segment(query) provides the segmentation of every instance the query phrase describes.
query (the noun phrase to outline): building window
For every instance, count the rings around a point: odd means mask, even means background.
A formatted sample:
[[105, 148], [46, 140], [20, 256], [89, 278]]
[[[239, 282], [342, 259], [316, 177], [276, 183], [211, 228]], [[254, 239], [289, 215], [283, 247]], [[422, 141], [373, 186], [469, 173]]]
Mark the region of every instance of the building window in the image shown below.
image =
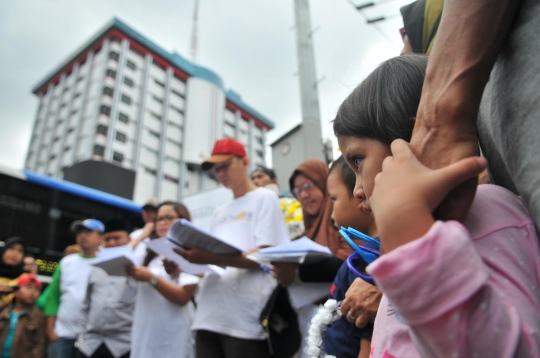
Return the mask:
[[157, 174], [157, 171], [146, 167], [144, 168], [145, 170], [145, 172], [154, 176], [158, 175]]
[[154, 78], [154, 82], [158, 85], [163, 88], [165, 88], [165, 83], [158, 80]]
[[100, 108], [100, 114], [103, 114], [109, 116], [111, 111], [111, 108], [109, 106], [103, 105]]
[[69, 128], [67, 132], [68, 134], [74, 131], [74, 128]]
[[173, 176], [164, 175], [164, 180], [177, 184], [179, 184], [179, 179], [172, 177]]
[[263, 158], [263, 152], [259, 150], [256, 150], [257, 155], [261, 158]]
[[112, 98], [114, 91], [113, 89], [109, 87], [105, 87], [104, 89], [103, 87], [103, 95], [111, 96]]
[[170, 126], [175, 127], [181, 130], [182, 128], [182, 126], [180, 124], [170, 121], [168, 122]]
[[116, 140], [118, 140], [120, 142], [125, 143], [127, 140], [127, 138], [125, 134], [120, 132], [116, 132]]
[[157, 157], [159, 155], [158, 151], [152, 149], [146, 146], [144, 146], [145, 149], [148, 153], [153, 155]]
[[54, 154], [50, 156], [50, 159], [51, 161], [55, 159], [56, 158], [56, 154], [55, 156]]
[[73, 97], [73, 99], [74, 99], [80, 96], [81, 95], [80, 91], [79, 93], [75, 93]]
[[124, 77], [124, 84], [130, 87], [133, 87], [134, 85], [134, 81], [131, 79], [127, 77]]
[[178, 165], [182, 164], [179, 162], [181, 161], [170, 156], [166, 156], [165, 159], [166, 162], [171, 162], [176, 164]]
[[161, 104], [165, 103], [164, 102], [163, 100], [158, 97], [154, 95], [152, 96], [154, 100]]
[[60, 109], [65, 107], [66, 105], [67, 107], [67, 103], [61, 103], [60, 108], [59, 106]]
[[57, 136], [55, 138], [54, 136], [53, 143], [54, 143], [60, 140], [60, 138], [61, 137]]
[[116, 152], [114, 152], [113, 155], [113, 161], [115, 161], [121, 163], [122, 163], [124, 159], [124, 155], [120, 153]]
[[119, 121], [127, 124], [128, 122], [129, 124], [129, 117], [125, 114], [121, 112], [119, 112], [118, 119]]
[[109, 59], [111, 59], [117, 61], [119, 60], [119, 54], [116, 52], [110, 52], [109, 55]]
[[122, 93], [121, 101], [129, 105], [130, 103], [131, 105], [131, 99], [130, 97], [123, 94]]
[[157, 114], [152, 111], [149, 111], [151, 115], [151, 116], [160, 121], [162, 120], [162, 116], [161, 116]]
[[159, 137], [161, 137], [159, 133], [149, 129], [148, 130], [150, 134], [151, 135], [159, 139], [161, 138]]
[[96, 131], [97, 134], [101, 134], [105, 136], [107, 136], [108, 131], [108, 127], [104, 125], [101, 124], [97, 126]]
[[182, 98], [185, 98], [185, 96], [179, 92], [173, 89], [172, 88], [171, 92], [176, 95]]
[[129, 68], [133, 70], [137, 70], [135, 69], [137, 68], [135, 63], [129, 60], [127, 60], [126, 65]]
[[79, 82], [83, 80], [84, 78], [84, 76], [82, 75], [80, 76], [76, 79], [76, 82]]
[[256, 137], [256, 141], [260, 144], [263, 145], [263, 138], [261, 137]]
[[108, 69], [106, 72], [106, 77], [110, 77], [114, 79], [116, 79], [116, 71], [112, 70], [113, 69]]
[[181, 109], [173, 105], [170, 105], [170, 108], [175, 111], [182, 115], [184, 114], [184, 111]]
[[94, 145], [94, 149], [93, 151], [94, 155], [103, 156], [105, 151], [105, 147], [101, 145]]
[[70, 150], [72, 148], [69, 146], [64, 148], [64, 152], [66, 152]]

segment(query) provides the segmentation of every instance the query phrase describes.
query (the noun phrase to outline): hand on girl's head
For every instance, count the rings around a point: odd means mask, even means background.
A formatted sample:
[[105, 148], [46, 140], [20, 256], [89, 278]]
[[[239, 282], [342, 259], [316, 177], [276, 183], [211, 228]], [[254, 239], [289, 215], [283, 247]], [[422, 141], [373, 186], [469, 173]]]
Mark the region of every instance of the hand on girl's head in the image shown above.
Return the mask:
[[451, 189], [468, 179], [477, 176], [486, 166], [486, 159], [475, 157], [467, 158], [441, 169], [432, 170], [424, 166], [415, 156], [408, 143], [402, 140], [395, 140], [391, 146], [392, 156], [385, 159], [382, 164], [382, 171], [376, 175], [374, 189], [372, 195], [369, 199], [376, 223], [380, 233], [382, 244], [386, 252], [424, 235], [435, 221], [431, 214]]

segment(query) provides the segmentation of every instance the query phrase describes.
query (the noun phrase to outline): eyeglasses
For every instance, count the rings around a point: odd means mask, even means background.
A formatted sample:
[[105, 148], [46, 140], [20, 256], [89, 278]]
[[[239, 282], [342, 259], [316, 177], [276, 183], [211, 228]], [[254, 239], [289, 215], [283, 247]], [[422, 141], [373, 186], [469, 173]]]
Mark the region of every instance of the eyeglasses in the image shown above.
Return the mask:
[[168, 215], [170, 216], [165, 216], [156, 218], [156, 223], [164, 222], [165, 223], [169, 223], [177, 219], [177, 217]]
[[303, 190], [309, 190], [315, 186], [316, 185], [312, 182], [306, 182], [299, 187], [297, 187], [293, 188], [292, 192], [295, 197], [298, 197]]

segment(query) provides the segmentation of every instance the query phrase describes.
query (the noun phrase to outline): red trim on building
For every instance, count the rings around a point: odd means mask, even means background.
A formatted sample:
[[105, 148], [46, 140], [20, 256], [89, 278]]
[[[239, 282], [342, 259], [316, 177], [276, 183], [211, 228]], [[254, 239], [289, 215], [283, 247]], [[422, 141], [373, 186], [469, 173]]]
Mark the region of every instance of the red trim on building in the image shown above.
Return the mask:
[[226, 100], [226, 108], [232, 111], [233, 112], [237, 112], [238, 110], [241, 114], [241, 117], [246, 120], [249, 121], [254, 121], [255, 124], [258, 128], [270, 130], [271, 128], [265, 124], [260, 121], [256, 118], [244, 110], [240, 108], [234, 104], [230, 101]]
[[[87, 58], [90, 51], [98, 51], [102, 46], [104, 39], [110, 39], [117, 38], [121, 40], [125, 39], [129, 41], [130, 47], [144, 55], [149, 54], [151, 55], [155, 63], [165, 68], [171, 67], [175, 76], [185, 81], [190, 77], [187, 73], [181, 70], [160, 56], [151, 51], [115, 28], [112, 28], [81, 54], [80, 54], [42, 86], [33, 93], [38, 96], [45, 93], [49, 85], [53, 84], [54, 85], [58, 84], [63, 73], [64, 74], [69, 75], [73, 70], [74, 64], [77, 63], [82, 64]], [[226, 108], [234, 112], [239, 111], [242, 118], [248, 121], [253, 121], [258, 128], [270, 130], [271, 128], [244, 110], [227, 100], [226, 103]]]
[[113, 28], [98, 39], [96, 43], [92, 45], [68, 64], [46, 83], [34, 92], [38, 96], [46, 92], [48, 86], [52, 84], [57, 85], [63, 73], [67, 75], [71, 73], [76, 62], [82, 64], [86, 59], [90, 51], [96, 51], [100, 49], [105, 39], [110, 39], [117, 38], [121, 40], [125, 39], [129, 41], [130, 47], [144, 55], [149, 54], [153, 57], [153, 61], [157, 64], [165, 68], [170, 67], [173, 69], [173, 73], [179, 78], [185, 81], [189, 78], [189, 75], [161, 57], [138, 43], [134, 40], [118, 30]]

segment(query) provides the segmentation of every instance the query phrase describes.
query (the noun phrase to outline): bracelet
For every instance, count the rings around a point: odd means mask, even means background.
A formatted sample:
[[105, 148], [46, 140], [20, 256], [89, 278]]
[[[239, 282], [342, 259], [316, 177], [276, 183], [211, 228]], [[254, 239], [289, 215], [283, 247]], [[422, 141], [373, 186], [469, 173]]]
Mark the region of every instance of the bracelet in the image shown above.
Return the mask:
[[157, 276], [153, 276], [148, 282], [153, 286], [156, 286], [158, 282], [158, 278]]

